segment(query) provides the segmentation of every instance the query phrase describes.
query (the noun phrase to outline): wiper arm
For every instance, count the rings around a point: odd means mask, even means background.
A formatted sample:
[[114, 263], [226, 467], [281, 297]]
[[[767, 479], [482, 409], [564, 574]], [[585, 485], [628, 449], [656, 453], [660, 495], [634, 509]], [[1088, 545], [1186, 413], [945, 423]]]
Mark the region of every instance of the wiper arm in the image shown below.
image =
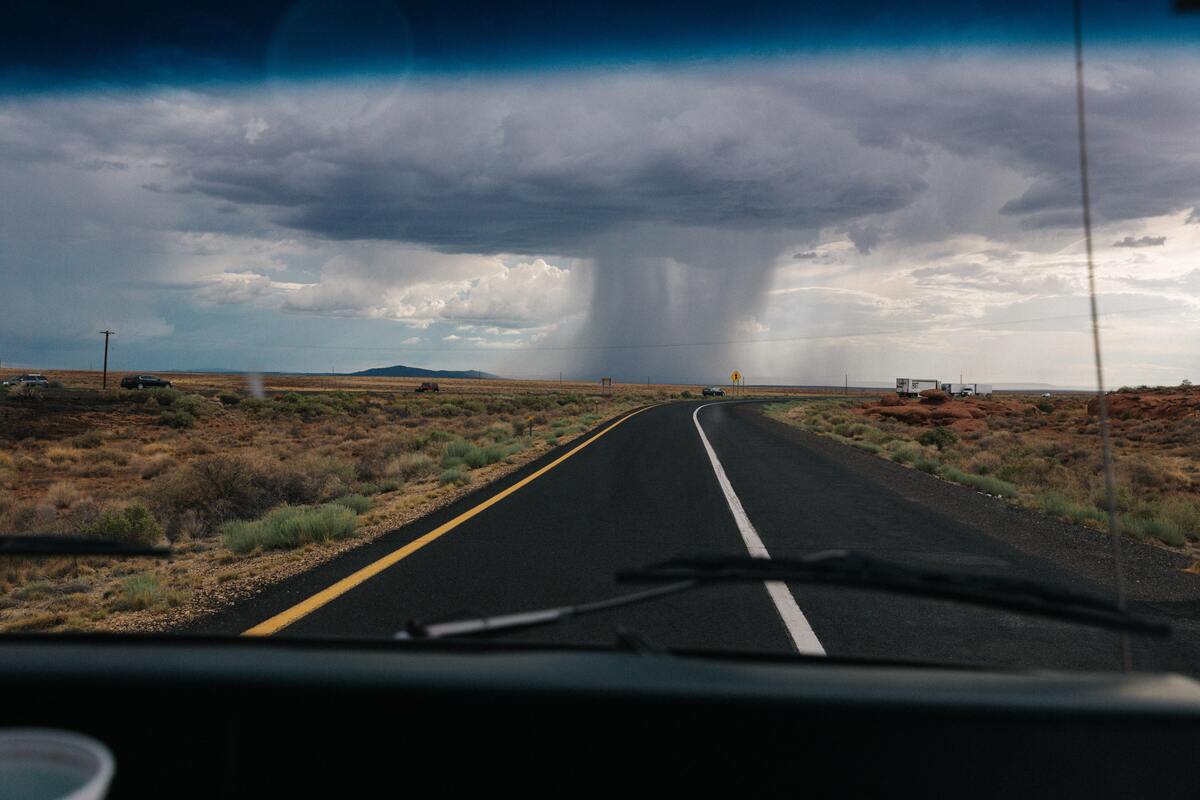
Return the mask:
[[663, 586], [588, 603], [508, 614], [429, 623], [411, 622], [394, 637], [401, 640], [423, 640], [471, 636], [550, 624], [572, 617], [625, 606], [718, 583], [773, 581], [833, 585], [969, 603], [978, 606], [1035, 615], [1116, 630], [1164, 636], [1172, 630], [1168, 624], [1128, 612], [1110, 601], [1059, 587], [1018, 578], [936, 570], [916, 569], [852, 551], [822, 551], [797, 559], [766, 559], [749, 557], [700, 556], [675, 559], [617, 574], [618, 581], [669, 581]]
[[538, 626], [557, 622], [567, 618], [634, 604], [692, 589], [699, 585], [699, 581], [688, 579], [666, 585], [592, 602], [503, 615], [479, 617], [431, 623], [409, 622], [404, 630], [395, 634], [394, 638], [400, 640], [425, 640], [469, 636]]
[[98, 556], [121, 557], [140, 556], [163, 557], [170, 555], [171, 548], [136, 545], [132, 545], [116, 540], [63, 535], [0, 535], [0, 556], [45, 557], [94, 555]]
[[718, 556], [675, 559], [617, 574], [620, 581], [671, 581], [694, 580], [703, 584], [754, 581], [777, 581], [850, 587], [937, 599], [953, 600], [996, 609], [1030, 614], [1120, 631], [1165, 636], [1172, 632], [1169, 624], [1129, 612], [1112, 601], [1061, 587], [1004, 576], [913, 568], [852, 551], [833, 550], [820, 552], [796, 559], [771, 559]]

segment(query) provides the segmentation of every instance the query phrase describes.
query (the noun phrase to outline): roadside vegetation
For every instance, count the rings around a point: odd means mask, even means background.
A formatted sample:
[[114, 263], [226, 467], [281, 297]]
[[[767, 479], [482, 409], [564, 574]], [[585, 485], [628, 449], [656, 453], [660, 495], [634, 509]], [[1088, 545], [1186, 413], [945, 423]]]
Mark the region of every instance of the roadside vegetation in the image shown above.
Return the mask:
[[165, 626], [306, 568], [434, 509], [575, 437], [607, 418], [645, 402], [679, 396], [660, 387], [612, 392], [590, 387], [559, 391], [552, 385], [470, 381], [457, 391], [451, 381], [436, 395], [415, 395], [408, 385], [385, 392], [367, 378], [345, 382], [353, 391], [326, 379], [304, 378], [263, 398], [249, 397], [232, 377], [205, 376], [194, 383], [174, 378], [175, 388], [138, 391], [79, 388], [0, 394], [0, 532], [30, 534], [71, 533], [144, 545], [171, 544], [172, 560], [8, 559], [0, 562], [0, 630], [154, 629]]
[[[872, 417], [861, 400], [804, 400], [767, 406], [767, 413], [781, 421], [953, 482], [1082, 525], [1100, 529], [1107, 526], [1097, 421], [1087, 413], [1087, 396], [977, 405], [989, 413], [947, 424], [911, 424], [900, 419]], [[1178, 419], [1144, 418], [1122, 410], [1113, 420], [1117, 509], [1121, 531], [1132, 538], [1200, 551], [1200, 420], [1193, 415]]]

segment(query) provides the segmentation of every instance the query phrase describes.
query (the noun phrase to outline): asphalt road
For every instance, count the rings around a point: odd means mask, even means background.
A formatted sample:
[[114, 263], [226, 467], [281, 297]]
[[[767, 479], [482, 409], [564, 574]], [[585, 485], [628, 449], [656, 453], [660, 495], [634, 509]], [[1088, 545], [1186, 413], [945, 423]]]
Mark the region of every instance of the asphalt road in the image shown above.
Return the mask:
[[[279, 636], [389, 637], [411, 619], [427, 621], [466, 615], [504, 613], [596, 600], [631, 590], [613, 579], [614, 572], [685, 554], [745, 554], [748, 548], [693, 420], [695, 410], [705, 433], [749, 522], [772, 557], [797, 556], [825, 549], [851, 549], [906, 563], [960, 570], [989, 571], [1050, 582], [1098, 594], [1111, 593], [1112, 571], [1107, 538], [1089, 530], [1052, 520], [771, 420], [752, 403], [676, 403], [653, 407], [627, 419], [577, 453], [441, 536], [278, 631]], [[1025, 668], [1115, 669], [1119, 665], [1116, 635], [1105, 631], [944, 601], [923, 600], [851, 589], [794, 585], [790, 592], [821, 647], [831, 657], [926, 661]], [[789, 653], [797, 650], [779, 608], [762, 584], [712, 587], [508, 635], [518, 641], [612, 644], [623, 627], [662, 647]], [[1176, 631], [1170, 640], [1134, 639], [1135, 668], [1200, 673], [1200, 577], [1180, 572], [1187, 559], [1162, 549], [1130, 542], [1124, 547], [1131, 603], [1140, 612], [1169, 619]], [[570, 448], [564, 448], [450, 506], [195, 625], [194, 632], [239, 633], [280, 614], [522, 480]]]

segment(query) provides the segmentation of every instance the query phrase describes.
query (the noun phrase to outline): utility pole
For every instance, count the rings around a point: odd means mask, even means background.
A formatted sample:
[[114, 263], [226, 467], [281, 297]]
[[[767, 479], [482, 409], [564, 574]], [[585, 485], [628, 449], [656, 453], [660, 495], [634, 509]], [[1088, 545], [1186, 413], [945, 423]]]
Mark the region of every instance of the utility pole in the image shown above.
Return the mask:
[[109, 337], [116, 332], [106, 329], [100, 332], [105, 336], [104, 358], [103, 363], [102, 385], [102, 389], [106, 389], [107, 377], [107, 368], [109, 344]]
[[562, 372], [560, 370], [559, 375], [559, 379], [560, 389], [562, 385], [562, 380], [563, 380], [562, 376]]
[[844, 373], [844, 395], [848, 396], [848, 373]]

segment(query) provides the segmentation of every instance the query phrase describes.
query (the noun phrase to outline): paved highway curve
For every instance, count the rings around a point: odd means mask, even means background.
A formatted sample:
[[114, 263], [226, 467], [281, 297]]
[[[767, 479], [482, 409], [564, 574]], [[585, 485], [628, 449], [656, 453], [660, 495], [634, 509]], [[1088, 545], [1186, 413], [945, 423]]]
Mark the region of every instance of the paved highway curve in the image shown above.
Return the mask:
[[[680, 555], [747, 552], [746, 522], [772, 557], [796, 556], [833, 547], [858, 550], [906, 563], [966, 570], [994, 570], [1103, 594], [1111, 590], [1108, 542], [1102, 535], [1037, 515], [771, 420], [754, 403], [671, 403], [651, 407], [581, 438], [612, 428], [541, 474], [535, 474], [576, 446], [563, 448], [429, 516], [191, 626], [190, 632], [241, 633], [251, 630], [282, 636], [388, 637], [412, 618], [426, 621], [470, 614], [495, 614], [595, 600], [630, 590], [611, 578], [616, 571]], [[825, 651], [832, 657], [896, 659], [1004, 666], [1110, 670], [1118, 667], [1116, 637], [1110, 632], [958, 604], [847, 589], [794, 585], [791, 619], [786, 591], [771, 594], [761, 585], [716, 586], [506, 636], [518, 641], [612, 644], [621, 625], [662, 646], [780, 653]], [[1137, 611], [1168, 617], [1177, 630], [1170, 640], [1134, 640], [1136, 668], [1200, 672], [1200, 578], [1179, 571], [1187, 559], [1159, 548], [1132, 543], [1126, 547], [1131, 598]], [[745, 515], [740, 527], [714, 468], [718, 463]], [[447, 524], [514, 485], [511, 493], [446, 530]], [[693, 417], [698, 419], [715, 458], [710, 458]], [[361, 571], [374, 565], [377, 572], [364, 580]]]

